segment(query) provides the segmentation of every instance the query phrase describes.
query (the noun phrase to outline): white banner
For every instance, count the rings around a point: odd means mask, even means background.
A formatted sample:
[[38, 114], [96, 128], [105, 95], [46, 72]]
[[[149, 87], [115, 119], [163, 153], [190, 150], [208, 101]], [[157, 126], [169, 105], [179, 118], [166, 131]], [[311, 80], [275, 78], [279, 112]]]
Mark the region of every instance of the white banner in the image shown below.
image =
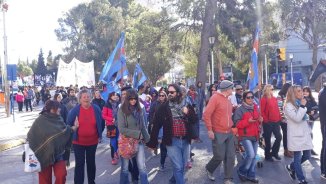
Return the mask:
[[64, 61], [60, 59], [59, 63], [56, 86], [62, 86], [67, 87], [71, 85], [75, 85], [78, 84], [78, 86], [85, 86], [89, 87], [93, 85], [95, 85], [95, 80], [94, 63], [93, 61], [86, 63], [84, 63], [74, 58], [69, 64], [65, 63]]

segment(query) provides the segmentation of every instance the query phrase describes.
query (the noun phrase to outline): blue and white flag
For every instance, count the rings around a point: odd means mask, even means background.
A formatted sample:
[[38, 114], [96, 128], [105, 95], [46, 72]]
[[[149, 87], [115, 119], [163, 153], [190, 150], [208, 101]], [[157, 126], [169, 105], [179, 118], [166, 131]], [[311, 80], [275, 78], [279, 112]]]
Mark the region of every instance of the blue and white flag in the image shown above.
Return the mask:
[[139, 64], [138, 62], [135, 67], [133, 78], [133, 88], [137, 89], [137, 88], [147, 80], [147, 78], [142, 69], [140, 65]]

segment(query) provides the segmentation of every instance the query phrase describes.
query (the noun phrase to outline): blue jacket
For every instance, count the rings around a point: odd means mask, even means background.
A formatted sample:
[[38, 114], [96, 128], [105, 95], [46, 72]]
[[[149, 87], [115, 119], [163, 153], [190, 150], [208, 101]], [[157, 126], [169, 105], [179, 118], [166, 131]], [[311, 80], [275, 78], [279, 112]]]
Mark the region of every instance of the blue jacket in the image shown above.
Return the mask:
[[[102, 120], [101, 111], [99, 107], [97, 105], [91, 104], [94, 110], [96, 119], [96, 123], [98, 136], [100, 138], [102, 138], [102, 126], [101, 124]], [[80, 104], [79, 104], [74, 107], [74, 108], [70, 110], [67, 119], [67, 124], [71, 126], [73, 126], [76, 117], [79, 116], [80, 108]], [[73, 140], [78, 140], [78, 130], [73, 133]]]

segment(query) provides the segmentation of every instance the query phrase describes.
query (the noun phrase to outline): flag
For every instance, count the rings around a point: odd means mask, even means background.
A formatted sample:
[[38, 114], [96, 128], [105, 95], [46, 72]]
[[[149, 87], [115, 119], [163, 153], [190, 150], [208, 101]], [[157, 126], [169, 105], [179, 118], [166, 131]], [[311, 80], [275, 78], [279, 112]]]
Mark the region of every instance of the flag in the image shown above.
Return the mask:
[[106, 86], [105, 91], [104, 89], [101, 93], [102, 98], [106, 101], [108, 100], [109, 94], [113, 92], [120, 93], [120, 91], [119, 86], [115, 83], [117, 82], [112, 81], [106, 84]]
[[139, 64], [138, 62], [135, 67], [133, 78], [133, 88], [137, 89], [139, 86], [147, 80], [147, 78]]
[[312, 83], [316, 82], [315, 81], [319, 76], [320, 75], [325, 72], [326, 72], [326, 60], [320, 60], [319, 64], [317, 66], [313, 72], [310, 77], [310, 82]]
[[107, 83], [107, 84], [112, 81], [117, 81], [117, 77], [128, 75], [128, 71], [126, 65], [126, 56], [124, 46], [125, 33], [123, 32], [122, 32], [119, 40], [115, 48], [111, 54], [104, 67], [100, 75], [99, 81], [102, 81]]
[[253, 44], [253, 49], [251, 57], [251, 61], [248, 74], [247, 80], [249, 88], [250, 91], [254, 91], [254, 93], [257, 89], [259, 81], [258, 64], [258, 57], [259, 39], [259, 28], [257, 24], [256, 33], [255, 31], [255, 36]]

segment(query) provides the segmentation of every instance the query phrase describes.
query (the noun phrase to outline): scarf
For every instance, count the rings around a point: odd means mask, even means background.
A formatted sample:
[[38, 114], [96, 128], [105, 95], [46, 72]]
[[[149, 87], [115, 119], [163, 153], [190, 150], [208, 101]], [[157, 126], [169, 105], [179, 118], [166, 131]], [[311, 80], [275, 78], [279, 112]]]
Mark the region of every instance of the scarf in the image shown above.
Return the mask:
[[245, 108], [250, 111], [253, 111], [254, 109], [254, 104], [250, 105], [244, 102], [242, 104], [244, 107]]
[[179, 103], [175, 102], [169, 101], [169, 106], [171, 110], [173, 119], [183, 119], [183, 116], [182, 109], [185, 105], [186, 101], [185, 103], [186, 100], [184, 100], [186, 99], [182, 100], [182, 102], [178, 104]]
[[128, 105], [130, 106], [128, 107], [129, 109], [132, 113], [131, 112], [132, 116], [136, 119], [136, 122], [140, 128], [140, 130], [143, 126], [143, 123], [141, 123], [141, 119], [142, 117], [140, 112], [139, 112], [135, 106]]
[[[307, 121], [305, 120], [309, 120], [309, 118], [307, 114], [306, 113], [302, 119], [302, 120]], [[297, 107], [299, 107], [301, 105], [301, 101], [297, 99], [296, 102]]]
[[72, 138], [72, 131], [71, 127], [66, 125], [60, 115], [45, 112], [39, 116], [34, 122], [27, 135], [27, 139], [29, 142], [30, 148], [33, 150], [41, 165], [42, 170], [43, 169], [55, 163], [55, 159], [59, 156], [63, 154], [63, 159], [69, 162], [70, 150]]
[[112, 106], [112, 112], [115, 119], [115, 122], [114, 122], [117, 127], [117, 121], [118, 107], [118, 102], [114, 101], [110, 101], [110, 102]]

